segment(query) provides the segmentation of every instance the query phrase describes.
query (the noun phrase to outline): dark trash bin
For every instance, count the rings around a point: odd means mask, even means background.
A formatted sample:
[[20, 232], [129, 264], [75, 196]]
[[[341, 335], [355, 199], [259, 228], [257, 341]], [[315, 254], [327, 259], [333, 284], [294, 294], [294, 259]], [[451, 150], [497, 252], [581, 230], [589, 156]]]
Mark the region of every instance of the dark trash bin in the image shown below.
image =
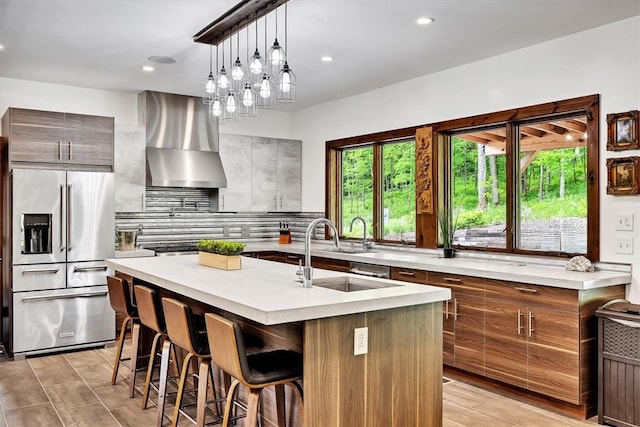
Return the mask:
[[640, 305], [632, 304], [625, 300], [614, 300], [609, 302], [595, 312], [598, 319], [598, 423], [624, 427], [640, 427]]

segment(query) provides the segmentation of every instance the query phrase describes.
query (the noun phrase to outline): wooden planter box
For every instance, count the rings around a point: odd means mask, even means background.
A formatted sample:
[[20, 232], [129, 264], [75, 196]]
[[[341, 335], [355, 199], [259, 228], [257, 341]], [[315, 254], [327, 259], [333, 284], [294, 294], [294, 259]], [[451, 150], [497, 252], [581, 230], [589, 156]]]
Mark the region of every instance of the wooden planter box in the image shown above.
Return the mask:
[[241, 259], [240, 255], [228, 256], [216, 254], [205, 252], [199, 252], [199, 264], [220, 269], [227, 270], [237, 270], [241, 268]]

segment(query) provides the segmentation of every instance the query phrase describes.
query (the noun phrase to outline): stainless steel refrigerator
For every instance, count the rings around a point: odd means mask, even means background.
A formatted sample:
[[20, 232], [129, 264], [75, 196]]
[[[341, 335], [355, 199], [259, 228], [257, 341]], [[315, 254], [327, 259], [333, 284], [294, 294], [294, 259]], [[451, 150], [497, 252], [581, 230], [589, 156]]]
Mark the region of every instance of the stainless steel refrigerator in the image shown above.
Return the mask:
[[109, 304], [106, 282], [107, 269], [104, 259], [114, 257], [114, 178], [112, 173], [22, 169], [13, 169], [11, 175], [11, 297], [12, 303], [9, 310], [11, 351], [17, 356], [90, 346], [113, 340], [115, 336], [115, 315]]

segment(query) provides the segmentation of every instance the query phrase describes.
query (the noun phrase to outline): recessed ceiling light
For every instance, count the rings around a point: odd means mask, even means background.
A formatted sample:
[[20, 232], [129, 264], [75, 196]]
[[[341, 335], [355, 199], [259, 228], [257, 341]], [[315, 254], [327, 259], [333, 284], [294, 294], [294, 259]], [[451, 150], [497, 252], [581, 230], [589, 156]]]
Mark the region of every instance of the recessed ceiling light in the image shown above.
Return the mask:
[[155, 63], [166, 64], [171, 64], [177, 62], [174, 58], [166, 56], [149, 56], [148, 60]]
[[4, 45], [0, 44], [0, 51], [4, 50]]
[[147, 72], [152, 72], [156, 69], [152, 66], [148, 65], [145, 65], [140, 67], [142, 71]]
[[427, 25], [433, 23], [435, 20], [433, 18], [427, 17], [421, 17], [416, 20], [416, 23], [419, 25]]
[[322, 62], [330, 62], [334, 61], [334, 57], [330, 56], [322, 56], [321, 59]]

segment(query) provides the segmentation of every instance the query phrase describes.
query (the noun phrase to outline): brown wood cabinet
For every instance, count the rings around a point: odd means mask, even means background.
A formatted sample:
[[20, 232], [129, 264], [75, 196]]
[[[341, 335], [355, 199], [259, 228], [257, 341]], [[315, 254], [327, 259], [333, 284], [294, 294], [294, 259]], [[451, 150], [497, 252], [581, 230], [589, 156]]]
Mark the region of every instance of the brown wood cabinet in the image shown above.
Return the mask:
[[427, 273], [427, 283], [431, 285], [451, 288], [452, 298], [443, 304], [443, 360], [445, 364], [484, 376], [484, 280], [480, 278], [442, 273], [431, 272]]
[[101, 170], [113, 170], [114, 132], [114, 118], [105, 117], [14, 108], [9, 108], [3, 118], [3, 131], [9, 142], [9, 162], [23, 166], [47, 164], [47, 167], [62, 169], [88, 169], [88, 166]]
[[417, 270], [413, 269], [396, 267], [391, 267], [391, 279], [419, 284], [427, 284], [427, 272], [423, 270]]

